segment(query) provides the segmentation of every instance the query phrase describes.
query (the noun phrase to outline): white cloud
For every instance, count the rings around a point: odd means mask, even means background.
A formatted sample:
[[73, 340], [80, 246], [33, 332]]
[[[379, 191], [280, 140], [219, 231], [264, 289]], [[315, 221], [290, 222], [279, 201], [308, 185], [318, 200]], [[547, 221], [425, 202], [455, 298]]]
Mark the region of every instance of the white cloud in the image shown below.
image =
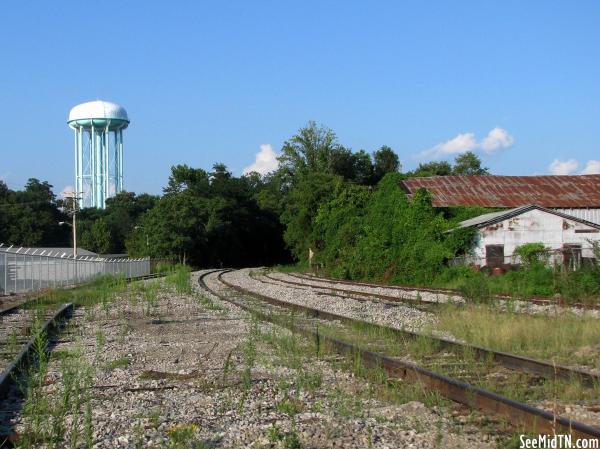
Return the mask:
[[424, 159], [440, 159], [451, 154], [458, 154], [474, 150], [476, 147], [476, 141], [474, 133], [463, 133], [443, 143], [441, 143], [431, 148], [420, 153], [419, 158]]
[[451, 139], [445, 142], [438, 144], [431, 148], [422, 152], [416, 156], [416, 159], [427, 160], [435, 160], [442, 159], [450, 155], [459, 154], [471, 151], [483, 150], [487, 153], [492, 153], [501, 149], [508, 148], [514, 144], [514, 137], [509, 134], [505, 129], [497, 127], [491, 130], [486, 137], [478, 142], [474, 133], [462, 133]]
[[490, 131], [486, 137], [479, 143], [480, 148], [486, 152], [492, 153], [498, 150], [510, 147], [514, 144], [514, 138], [504, 129], [497, 127]]
[[580, 173], [584, 175], [589, 174], [600, 174], [600, 160], [589, 160], [586, 165], [584, 169]]
[[579, 166], [579, 163], [575, 159], [571, 159], [564, 161], [559, 160], [555, 159], [549, 166], [548, 168], [551, 174], [556, 175], [568, 175], [572, 174], [576, 171]]
[[254, 163], [247, 167], [243, 169], [243, 174], [247, 174], [254, 171], [259, 173], [263, 175], [273, 171], [278, 167], [277, 155], [270, 144], [260, 144], [260, 151], [256, 155]]

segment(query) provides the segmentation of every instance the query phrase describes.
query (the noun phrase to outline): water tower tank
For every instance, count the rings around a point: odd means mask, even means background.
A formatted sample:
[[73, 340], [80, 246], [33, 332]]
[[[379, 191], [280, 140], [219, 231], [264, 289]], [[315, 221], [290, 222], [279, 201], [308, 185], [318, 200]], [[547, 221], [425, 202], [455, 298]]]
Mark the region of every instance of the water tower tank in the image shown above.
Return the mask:
[[80, 104], [72, 108], [69, 114], [68, 125], [74, 130], [75, 138], [75, 172], [76, 190], [82, 199], [81, 206], [104, 208], [106, 203], [106, 199], [123, 190], [123, 131], [129, 124], [129, 120], [126, 110], [117, 104], [105, 101], [98, 100]]

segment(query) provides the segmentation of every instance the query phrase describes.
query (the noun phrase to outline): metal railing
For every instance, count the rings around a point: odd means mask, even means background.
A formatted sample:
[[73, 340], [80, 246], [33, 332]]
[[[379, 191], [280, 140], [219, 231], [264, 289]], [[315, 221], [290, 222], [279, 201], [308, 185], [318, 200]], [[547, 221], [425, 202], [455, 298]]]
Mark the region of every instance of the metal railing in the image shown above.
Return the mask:
[[122, 275], [128, 278], [142, 276], [150, 274], [150, 258], [134, 259], [125, 258], [111, 259], [94, 256], [78, 256], [50, 249], [43, 249], [21, 248], [0, 244], [0, 295], [6, 295], [79, 284], [104, 275]]

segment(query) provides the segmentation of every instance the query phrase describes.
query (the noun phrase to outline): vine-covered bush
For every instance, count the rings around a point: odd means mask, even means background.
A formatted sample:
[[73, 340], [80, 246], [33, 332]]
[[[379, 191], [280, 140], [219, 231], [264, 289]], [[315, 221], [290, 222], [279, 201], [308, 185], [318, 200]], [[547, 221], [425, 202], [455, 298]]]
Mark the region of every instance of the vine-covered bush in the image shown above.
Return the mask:
[[[353, 185], [338, 185], [332, 199], [321, 205], [315, 220], [314, 238], [317, 248], [317, 261], [335, 275], [356, 279], [373, 279], [405, 283], [429, 283], [443, 270], [446, 260], [454, 255], [459, 248], [455, 239], [451, 241], [444, 232], [450, 226], [444, 216], [432, 207], [430, 195], [424, 190], [418, 191], [410, 201], [399, 187], [400, 174], [390, 173], [382, 179], [372, 194], [367, 188]], [[469, 239], [462, 236], [464, 243]]]
[[544, 264], [548, 262], [549, 258], [549, 251], [542, 242], [534, 242], [532, 243], [528, 243], [517, 246], [513, 252], [513, 255], [519, 257], [523, 266], [529, 268], [536, 264]]

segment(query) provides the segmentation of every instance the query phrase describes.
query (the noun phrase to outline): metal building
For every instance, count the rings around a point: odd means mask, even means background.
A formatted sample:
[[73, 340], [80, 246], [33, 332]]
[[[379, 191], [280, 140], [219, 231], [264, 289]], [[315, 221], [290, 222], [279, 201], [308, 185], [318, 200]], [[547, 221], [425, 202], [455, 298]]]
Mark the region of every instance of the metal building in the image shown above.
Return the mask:
[[546, 208], [536, 205], [525, 205], [517, 208], [484, 214], [459, 223], [458, 228], [476, 228], [474, 244], [470, 253], [463, 262], [481, 266], [495, 267], [519, 263], [514, 254], [515, 248], [528, 243], [543, 243], [551, 255], [551, 262], [568, 264], [574, 267], [578, 267], [582, 260], [595, 258], [594, 248], [595, 242], [600, 242], [600, 225], [553, 209]]
[[81, 197], [80, 207], [90, 207], [105, 208], [106, 199], [123, 190], [123, 130], [128, 127], [130, 121], [124, 108], [114, 103], [98, 100], [80, 104], [72, 108], [69, 114], [68, 125], [74, 130], [75, 142], [75, 190]]
[[437, 207], [472, 206], [507, 209], [534, 204], [600, 225], [600, 173], [591, 175], [559, 176], [443, 176], [416, 178], [410, 178], [402, 181], [400, 186], [410, 197], [416, 193], [419, 188], [425, 188], [432, 196], [432, 206]]

